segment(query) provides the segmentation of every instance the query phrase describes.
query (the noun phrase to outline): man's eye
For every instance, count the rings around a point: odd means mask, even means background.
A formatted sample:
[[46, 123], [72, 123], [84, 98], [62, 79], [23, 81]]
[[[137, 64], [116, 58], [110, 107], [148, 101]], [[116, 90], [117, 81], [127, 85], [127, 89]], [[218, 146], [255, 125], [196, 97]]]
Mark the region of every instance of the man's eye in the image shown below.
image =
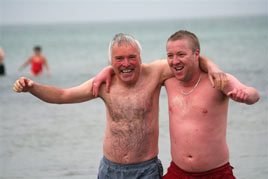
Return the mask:
[[178, 57], [183, 57], [185, 55], [181, 53], [180, 53], [176, 55], [180, 56]]
[[129, 59], [135, 59], [137, 57], [135, 55], [131, 55], [130, 57], [129, 55]]
[[116, 57], [115, 59], [118, 61], [122, 61], [123, 59], [123, 57]]
[[172, 58], [174, 56], [169, 54], [167, 56], [168, 58]]

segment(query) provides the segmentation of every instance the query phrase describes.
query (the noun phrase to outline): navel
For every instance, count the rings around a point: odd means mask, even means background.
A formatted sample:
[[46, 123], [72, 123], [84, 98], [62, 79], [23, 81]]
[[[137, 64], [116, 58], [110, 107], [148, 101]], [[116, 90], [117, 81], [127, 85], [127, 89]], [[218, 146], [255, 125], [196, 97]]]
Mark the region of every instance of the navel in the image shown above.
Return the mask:
[[203, 109], [202, 111], [204, 114], [208, 113], [208, 110], [207, 109]]
[[192, 158], [193, 156], [192, 155], [188, 155], [188, 158]]

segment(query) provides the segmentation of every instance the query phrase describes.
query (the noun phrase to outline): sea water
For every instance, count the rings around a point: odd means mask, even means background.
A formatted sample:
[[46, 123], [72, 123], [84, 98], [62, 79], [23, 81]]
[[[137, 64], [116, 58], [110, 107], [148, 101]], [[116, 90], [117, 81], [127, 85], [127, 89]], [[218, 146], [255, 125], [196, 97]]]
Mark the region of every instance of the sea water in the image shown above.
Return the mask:
[[[85, 179], [97, 177], [99, 162], [102, 156], [102, 142], [105, 130], [105, 105], [99, 98], [85, 103], [60, 105], [45, 103], [29, 94], [19, 94], [12, 91], [13, 83], [21, 76], [29, 77], [29, 66], [20, 73], [18, 69], [32, 54], [33, 45], [41, 45], [51, 70], [51, 76], [31, 77], [35, 82], [64, 88], [68, 88], [79, 85], [96, 75], [101, 69], [108, 65], [108, 45], [114, 34], [121, 32], [131, 34], [139, 40], [143, 48], [142, 55], [143, 63], [149, 63], [155, 60], [166, 57], [165, 45], [168, 37], [176, 31], [182, 29], [192, 31], [199, 37], [201, 45], [201, 54], [210, 58], [225, 72], [233, 74], [244, 84], [255, 87], [259, 91], [261, 98], [259, 102], [253, 105], [248, 105], [230, 101], [228, 116], [227, 139], [230, 151], [230, 162], [234, 169], [234, 173], [238, 179], [265, 179], [268, 175], [268, 134], [267, 115], [268, 107], [267, 102], [268, 68], [268, 16], [257, 16], [253, 17], [239, 17], [200, 19], [183, 19], [159, 21], [141, 21], [107, 22], [76, 24], [11, 25], [1, 26], [0, 37], [0, 45], [7, 54], [4, 61], [7, 75], [0, 78], [0, 179], [7, 179]], [[171, 160], [169, 142], [168, 114], [167, 97], [164, 87], [160, 95], [160, 104], [159, 121], [160, 125], [159, 156], [163, 163], [165, 172]]]

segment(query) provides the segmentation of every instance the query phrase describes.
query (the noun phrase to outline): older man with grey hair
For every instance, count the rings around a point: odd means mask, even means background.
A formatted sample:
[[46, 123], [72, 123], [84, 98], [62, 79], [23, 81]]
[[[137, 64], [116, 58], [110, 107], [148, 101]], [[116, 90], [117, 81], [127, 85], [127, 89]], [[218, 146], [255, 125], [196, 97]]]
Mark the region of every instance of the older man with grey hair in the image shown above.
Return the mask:
[[[172, 76], [172, 74], [166, 61], [157, 62], [153, 62], [149, 64], [142, 64], [140, 54], [141, 48], [137, 40], [131, 36], [124, 34], [117, 34], [113, 39], [110, 45], [111, 64], [115, 74], [112, 78], [110, 92], [107, 92], [104, 85], [102, 85], [99, 92], [99, 96], [105, 104], [106, 108], [106, 129], [103, 144], [103, 151], [104, 155], [100, 164], [98, 178], [103, 179], [109, 178], [120, 179], [142, 178], [154, 179], [161, 178], [163, 173], [161, 162], [157, 157], [158, 153], [158, 146], [159, 126], [158, 122], [159, 100], [160, 89], [164, 81]], [[93, 83], [93, 78], [77, 87], [65, 89], [38, 84], [27, 78], [22, 77], [14, 83], [14, 91], [19, 92], [29, 92], [33, 95], [46, 102], [59, 104], [68, 103], [75, 103], [87, 101], [96, 98], [91, 90]]]

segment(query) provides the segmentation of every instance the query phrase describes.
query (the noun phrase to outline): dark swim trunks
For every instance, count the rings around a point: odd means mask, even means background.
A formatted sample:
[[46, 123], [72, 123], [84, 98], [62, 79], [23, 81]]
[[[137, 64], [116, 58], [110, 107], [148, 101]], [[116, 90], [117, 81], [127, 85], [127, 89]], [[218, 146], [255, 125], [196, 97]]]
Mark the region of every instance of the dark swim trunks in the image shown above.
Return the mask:
[[98, 178], [99, 179], [161, 179], [163, 175], [163, 168], [160, 160], [156, 157], [150, 160], [141, 163], [135, 164], [119, 164], [109, 161], [107, 158], [103, 157], [100, 163]]
[[229, 162], [226, 164], [222, 166], [215, 169], [210, 170], [206, 172], [198, 173], [193, 173], [187, 172], [181, 169], [173, 162], [171, 162], [171, 164], [169, 168], [168, 169], [168, 173], [162, 178], [165, 179], [235, 179], [235, 178], [232, 171], [233, 167], [231, 166]]
[[4, 64], [1, 64], [0, 67], [0, 75], [5, 75], [5, 69]]

